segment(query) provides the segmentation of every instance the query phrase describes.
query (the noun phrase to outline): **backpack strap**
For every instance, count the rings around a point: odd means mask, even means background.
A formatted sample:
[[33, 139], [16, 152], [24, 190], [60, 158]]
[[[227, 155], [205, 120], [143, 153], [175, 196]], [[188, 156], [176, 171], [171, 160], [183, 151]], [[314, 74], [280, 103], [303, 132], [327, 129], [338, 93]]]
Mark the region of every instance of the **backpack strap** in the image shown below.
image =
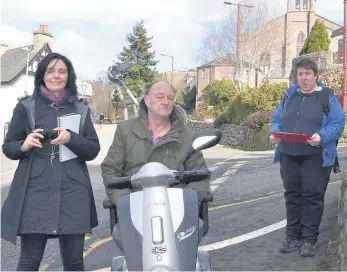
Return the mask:
[[332, 90], [326, 87], [323, 87], [320, 94], [320, 103], [321, 101], [322, 110], [325, 115], [329, 115], [328, 114], [330, 110], [329, 99], [330, 95], [332, 92]]
[[282, 97], [283, 100], [282, 105], [284, 109], [286, 105], [286, 103], [288, 96], [286, 93], [283, 98]]
[[33, 131], [35, 128], [35, 100], [32, 96], [28, 96], [20, 100], [20, 104], [21, 102], [26, 110], [27, 115], [29, 120], [31, 130]]

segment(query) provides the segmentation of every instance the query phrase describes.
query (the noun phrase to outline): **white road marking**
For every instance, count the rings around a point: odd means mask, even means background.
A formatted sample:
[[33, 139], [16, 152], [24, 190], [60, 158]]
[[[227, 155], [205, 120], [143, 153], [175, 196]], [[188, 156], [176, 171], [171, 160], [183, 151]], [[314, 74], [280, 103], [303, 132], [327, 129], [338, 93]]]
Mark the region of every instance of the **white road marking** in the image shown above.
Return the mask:
[[199, 250], [207, 251], [211, 251], [224, 248], [229, 246], [243, 242], [252, 239], [256, 238], [260, 236], [264, 235], [282, 228], [286, 226], [286, 219], [285, 219], [281, 221], [263, 228], [236, 237], [218, 242], [215, 243], [202, 246], [199, 247]]
[[218, 186], [226, 181], [230, 176], [235, 174], [239, 168], [243, 166], [246, 162], [247, 161], [238, 161], [235, 165], [231, 166], [226, 172], [224, 172], [222, 176], [212, 182], [211, 183], [211, 190], [213, 191], [218, 188]]
[[239, 158], [243, 156], [249, 152], [245, 152], [240, 154], [239, 154], [231, 157], [222, 161], [218, 162], [214, 164], [210, 167], [209, 168], [210, 171], [214, 171], [224, 164], [225, 164], [231, 160]]
[[225, 164], [225, 162], [224, 161], [216, 163], [210, 167], [209, 168], [210, 171], [212, 172], [219, 168], [221, 165]]

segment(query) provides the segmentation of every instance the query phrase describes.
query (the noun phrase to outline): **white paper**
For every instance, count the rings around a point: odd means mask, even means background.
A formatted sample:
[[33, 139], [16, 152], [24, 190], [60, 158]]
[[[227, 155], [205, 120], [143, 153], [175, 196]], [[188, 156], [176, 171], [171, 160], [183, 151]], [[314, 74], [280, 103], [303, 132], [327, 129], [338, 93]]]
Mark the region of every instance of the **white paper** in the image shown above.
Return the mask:
[[[65, 115], [58, 117], [58, 126], [62, 128], [68, 129], [76, 133], [79, 133], [80, 122], [81, 120], [81, 115], [79, 114], [67, 114], [69, 115]], [[62, 145], [59, 145], [59, 158], [60, 162], [62, 162], [73, 159], [77, 157], [73, 152], [64, 145], [60, 144]]]

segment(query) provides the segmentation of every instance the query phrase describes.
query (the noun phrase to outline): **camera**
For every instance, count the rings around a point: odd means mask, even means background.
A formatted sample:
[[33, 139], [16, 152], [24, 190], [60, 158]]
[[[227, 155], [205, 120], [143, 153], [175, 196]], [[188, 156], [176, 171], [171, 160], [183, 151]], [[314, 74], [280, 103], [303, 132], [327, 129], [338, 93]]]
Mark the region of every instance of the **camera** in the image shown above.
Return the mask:
[[41, 132], [41, 134], [45, 137], [43, 138], [39, 138], [39, 141], [42, 143], [50, 142], [52, 140], [56, 139], [59, 135], [57, 131], [52, 131], [50, 132]]

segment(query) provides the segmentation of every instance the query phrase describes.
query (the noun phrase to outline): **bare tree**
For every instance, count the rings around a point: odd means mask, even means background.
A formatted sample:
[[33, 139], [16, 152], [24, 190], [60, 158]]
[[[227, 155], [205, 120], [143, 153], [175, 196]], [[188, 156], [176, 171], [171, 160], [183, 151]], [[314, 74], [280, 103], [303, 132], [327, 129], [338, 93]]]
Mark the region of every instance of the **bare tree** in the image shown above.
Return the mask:
[[255, 69], [260, 70], [265, 79], [265, 74], [271, 74], [272, 68], [277, 71], [279, 67], [271, 67], [270, 62], [270, 55], [282, 55], [283, 45], [283, 34], [280, 35], [282, 23], [281, 17], [268, 23], [274, 16], [273, 12], [269, 7], [267, 3], [260, 0], [248, 0], [244, 3], [255, 6], [253, 8], [241, 7], [241, 29], [239, 47], [239, 60], [237, 56], [237, 8], [232, 8], [229, 16], [219, 25], [212, 26], [201, 47], [199, 53], [199, 60], [201, 61], [214, 59], [218, 60], [218, 65], [225, 67], [223, 75], [225, 79], [234, 80], [235, 78], [234, 71], [226, 68], [231, 66], [240, 64], [239, 74], [239, 78], [249, 84], [252, 70], [255, 74]]
[[114, 103], [112, 103], [113, 98], [111, 97], [114, 89], [114, 84], [110, 82], [107, 78], [106, 72], [100, 72], [96, 80], [89, 82], [92, 86], [93, 91], [91, 99], [91, 107], [97, 110], [107, 118], [111, 120], [112, 116], [115, 111]]

